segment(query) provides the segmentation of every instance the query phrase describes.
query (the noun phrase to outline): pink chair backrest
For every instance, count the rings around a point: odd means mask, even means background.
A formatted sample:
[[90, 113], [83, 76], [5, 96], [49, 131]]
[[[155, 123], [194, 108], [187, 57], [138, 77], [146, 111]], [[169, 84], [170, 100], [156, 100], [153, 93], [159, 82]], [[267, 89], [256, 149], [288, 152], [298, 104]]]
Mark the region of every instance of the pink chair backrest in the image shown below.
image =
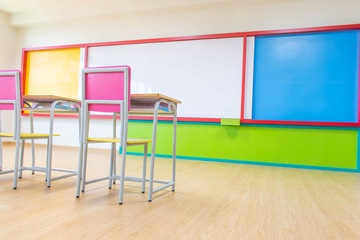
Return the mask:
[[[124, 100], [125, 84], [125, 76], [124, 72], [106, 72], [106, 68], [125, 67], [129, 69], [128, 88], [128, 92], [129, 100], [128, 105], [130, 109], [130, 93], [131, 71], [129, 66], [116, 66], [112, 67], [100, 67], [105, 70], [101, 72], [91, 73], [85, 73], [85, 93], [84, 100]], [[89, 104], [89, 111], [110, 112], [120, 112], [120, 105], [100, 104]], [[97, 69], [95, 68], [84, 68], [87, 69]]]
[[[16, 100], [17, 96], [16, 87], [16, 79], [15, 74], [11, 75], [0, 75], [0, 100]], [[0, 110], [14, 110], [14, 104], [4, 103], [0, 103]], [[18, 70], [8, 70], [4, 71], [0, 71], [0, 73], [13, 72], [19, 72], [20, 90], [19, 88], [21, 99], [19, 100], [22, 100], [22, 84], [20, 80], [20, 71]]]

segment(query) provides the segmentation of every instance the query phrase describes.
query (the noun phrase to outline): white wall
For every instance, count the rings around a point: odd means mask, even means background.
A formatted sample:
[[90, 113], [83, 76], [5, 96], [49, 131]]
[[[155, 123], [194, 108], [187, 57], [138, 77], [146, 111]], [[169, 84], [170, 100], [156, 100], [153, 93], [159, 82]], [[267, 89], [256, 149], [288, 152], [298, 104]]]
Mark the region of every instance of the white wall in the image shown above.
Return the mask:
[[[21, 52], [20, 48], [16, 48], [16, 29], [10, 26], [10, 17], [6, 14], [0, 11], [0, 70], [17, 69], [20, 65], [16, 63], [16, 49], [19, 49], [19, 52]], [[13, 123], [13, 114], [8, 111], [3, 111], [1, 114], [1, 126], [3, 132], [7, 132], [11, 131]]]
[[268, 4], [239, 5], [235, 4], [242, 1], [230, 1], [230, 3], [209, 5], [205, 8], [198, 8], [194, 7], [163, 10], [156, 10], [131, 14], [115, 15], [71, 20], [60, 24], [42, 23], [37, 26], [25, 28], [19, 31], [19, 42], [18, 47], [28, 47], [82, 43], [89, 42], [116, 41], [122, 40], [195, 35], [203, 34], [237, 32], [255, 30], [263, 30], [345, 24], [360, 23], [360, 0], [304, 0], [302, 1], [291, 1]]
[[[360, 0], [301, 0], [299, 1], [281, 1], [273, 3], [240, 5], [240, 1], [229, 1], [217, 4], [210, 4], [205, 7], [186, 7], [128, 13], [120, 15], [114, 14], [110, 16], [88, 17], [60, 23], [41, 23], [36, 26], [27, 27], [19, 30], [17, 48], [71, 44], [139, 39], [221, 33], [292, 28], [349, 24], [360, 23]], [[76, 144], [71, 134], [76, 123], [76, 119], [58, 119], [59, 130], [63, 137], [55, 139], [55, 144], [66, 145], [72, 145]], [[99, 129], [108, 128], [110, 121], [100, 120], [95, 122]], [[20, 51], [17, 51], [17, 66], [20, 66], [21, 59]], [[47, 130], [40, 123], [39, 127], [42, 132]], [[42, 118], [42, 122], [47, 121]]]

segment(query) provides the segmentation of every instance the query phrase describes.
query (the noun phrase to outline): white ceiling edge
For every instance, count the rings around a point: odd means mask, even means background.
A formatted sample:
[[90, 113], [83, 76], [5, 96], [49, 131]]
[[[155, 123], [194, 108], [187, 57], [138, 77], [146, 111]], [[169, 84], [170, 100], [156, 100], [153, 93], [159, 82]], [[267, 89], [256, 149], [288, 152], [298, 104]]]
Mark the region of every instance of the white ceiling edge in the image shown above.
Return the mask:
[[[10, 23], [13, 27], [22, 28], [43, 24], [50, 24], [80, 20], [84, 20], [92, 18], [105, 17], [117, 17], [140, 14], [169, 14], [179, 12], [194, 11], [219, 8], [241, 6], [270, 4], [274, 3], [283, 2], [308, 1], [309, 0], [223, 0], [186, 0], [182, 1], [160, 0], [145, 0], [129, 1], [125, 0], [121, 1], [117, 0], [104, 0], [100, 1], [89, 1], [85, 3], [81, 1], [83, 4], [72, 5], [66, 4], [53, 7], [45, 7], [30, 11], [14, 13], [10, 15]], [[13, 1], [11, 0], [0, 0], [0, 1]]]

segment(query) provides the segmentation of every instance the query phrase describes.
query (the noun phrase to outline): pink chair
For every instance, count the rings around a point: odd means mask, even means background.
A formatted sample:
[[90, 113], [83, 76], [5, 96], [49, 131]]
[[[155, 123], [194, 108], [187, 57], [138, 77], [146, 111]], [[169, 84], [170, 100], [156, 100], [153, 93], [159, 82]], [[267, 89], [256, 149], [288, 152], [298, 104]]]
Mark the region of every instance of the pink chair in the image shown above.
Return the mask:
[[[117, 66], [115, 67], [88, 68], [82, 69], [82, 130], [79, 157], [77, 183], [76, 190], [76, 197], [80, 197], [80, 185], [83, 193], [85, 190], [85, 184], [92, 183], [104, 180], [108, 180], [108, 186], [111, 190], [112, 184], [116, 179], [120, 179], [119, 204], [123, 203], [124, 180], [131, 181], [142, 182], [142, 193], [145, 193], [146, 173], [146, 168], [147, 148], [148, 144], [152, 140], [140, 139], [128, 139], [128, 113], [130, 105], [130, 67], [126, 66]], [[86, 180], [87, 150], [89, 143], [111, 143], [111, 152], [109, 172], [108, 176], [87, 181]], [[89, 129], [90, 111], [113, 113], [113, 129], [111, 137], [89, 137]], [[135, 145], [144, 145], [143, 171], [141, 178], [125, 177], [126, 154], [127, 146], [132, 146]], [[116, 151], [116, 144], [120, 142], [120, 149], [122, 149], [122, 155], [120, 177], [115, 174]], [[117, 138], [116, 117], [119, 112], [121, 117], [119, 133]]]
[[[15, 165], [14, 170], [5, 171], [1, 171], [0, 174], [14, 172], [13, 187], [15, 190], [17, 187], [17, 181], [19, 169], [19, 157], [20, 159], [20, 172], [19, 177], [21, 177], [21, 168], [23, 163], [23, 159], [24, 149], [25, 140], [44, 139], [48, 139], [48, 151], [49, 149], [49, 134], [21, 133], [21, 110], [23, 105], [22, 96], [22, 83], [20, 80], [20, 71], [16, 70], [11, 71], [0, 71], [0, 110], [13, 110], [15, 122], [14, 127], [14, 133], [2, 133], [0, 125], [0, 170], [2, 170], [2, 148], [1, 139], [7, 137], [11, 137], [16, 141], [15, 160]], [[50, 171], [49, 158], [47, 158], [45, 171], [47, 177]], [[21, 151], [20, 148], [20, 140], [21, 142]]]

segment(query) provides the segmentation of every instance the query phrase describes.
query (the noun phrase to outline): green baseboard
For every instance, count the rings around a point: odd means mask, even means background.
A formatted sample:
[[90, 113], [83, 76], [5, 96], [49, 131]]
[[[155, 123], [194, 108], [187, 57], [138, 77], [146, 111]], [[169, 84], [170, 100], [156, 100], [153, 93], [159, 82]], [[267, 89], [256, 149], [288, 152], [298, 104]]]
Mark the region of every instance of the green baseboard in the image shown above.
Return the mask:
[[[353, 129], [348, 130], [344, 129], [299, 128], [268, 127], [238, 126], [240, 127], [215, 125], [182, 124], [178, 124], [177, 149], [177, 155], [192, 158], [214, 159], [244, 162], [257, 164], [261, 163], [266, 164], [304, 166], [304, 168], [312, 167], [357, 170], [357, 140], [358, 131]], [[172, 155], [172, 124], [168, 123], [159, 123], [158, 128], [157, 144], [156, 153], [162, 155]], [[129, 138], [151, 138], [152, 134], [152, 123], [148, 122], [129, 122]], [[141, 153], [143, 149], [135, 146], [127, 151]]]

